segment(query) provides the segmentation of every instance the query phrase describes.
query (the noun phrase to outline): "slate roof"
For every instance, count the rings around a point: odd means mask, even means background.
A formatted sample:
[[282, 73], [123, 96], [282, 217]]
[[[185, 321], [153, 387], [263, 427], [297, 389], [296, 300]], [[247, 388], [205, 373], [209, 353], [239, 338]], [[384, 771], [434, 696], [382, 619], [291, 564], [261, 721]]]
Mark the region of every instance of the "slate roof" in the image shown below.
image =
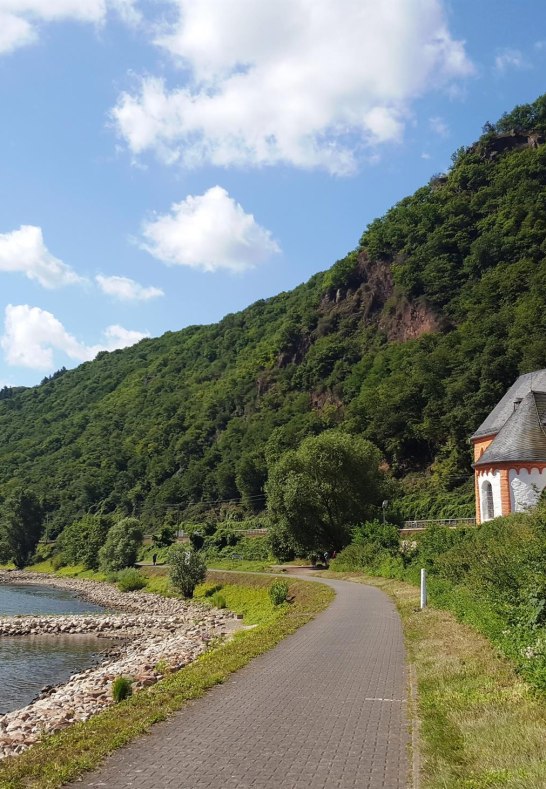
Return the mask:
[[475, 466], [501, 462], [539, 462], [546, 463], [546, 391], [529, 391], [515, 409], [512, 401], [512, 413], [484, 453], [476, 462]]
[[521, 375], [510, 388], [473, 435], [473, 439], [488, 435], [497, 434], [505, 424], [513, 412], [514, 408], [514, 402], [519, 398], [524, 399], [527, 394], [533, 390], [536, 392], [546, 392], [546, 369], [541, 370]]

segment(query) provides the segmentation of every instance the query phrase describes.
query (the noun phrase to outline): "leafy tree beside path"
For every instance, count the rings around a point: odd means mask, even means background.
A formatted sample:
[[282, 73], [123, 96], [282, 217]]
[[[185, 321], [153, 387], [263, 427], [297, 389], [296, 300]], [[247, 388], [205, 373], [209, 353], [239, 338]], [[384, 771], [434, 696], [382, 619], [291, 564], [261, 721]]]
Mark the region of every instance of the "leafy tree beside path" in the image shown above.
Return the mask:
[[386, 491], [386, 482], [380, 468], [381, 454], [378, 448], [362, 437], [331, 430], [305, 439], [297, 450], [287, 452], [271, 468], [267, 485], [268, 509], [274, 523], [273, 542], [292, 549], [301, 555], [307, 553], [340, 550], [350, 541], [351, 527], [376, 515]]

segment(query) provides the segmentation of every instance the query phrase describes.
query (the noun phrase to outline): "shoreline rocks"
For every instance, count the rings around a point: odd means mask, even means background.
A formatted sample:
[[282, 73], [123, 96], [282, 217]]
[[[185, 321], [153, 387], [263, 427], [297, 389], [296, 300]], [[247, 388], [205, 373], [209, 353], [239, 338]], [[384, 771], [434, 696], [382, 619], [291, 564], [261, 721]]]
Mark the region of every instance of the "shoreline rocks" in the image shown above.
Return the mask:
[[0, 759], [21, 753], [45, 735], [56, 732], [77, 721], [85, 721], [98, 712], [114, 704], [111, 691], [112, 681], [119, 675], [132, 677], [134, 693], [151, 686], [169, 672], [179, 670], [205, 652], [212, 640], [229, 636], [237, 627], [237, 621], [232, 613], [210, 608], [201, 603], [163, 597], [142, 590], [125, 594], [110, 584], [78, 579], [60, 578], [19, 571], [0, 571], [0, 584], [30, 583], [55, 586], [69, 590], [108, 609], [108, 613], [0, 617], [0, 637], [19, 637], [39, 635], [90, 635], [119, 640], [119, 647], [110, 648], [100, 663], [70, 677], [67, 682], [58, 686], [45, 688], [37, 699], [24, 707], [0, 716]]

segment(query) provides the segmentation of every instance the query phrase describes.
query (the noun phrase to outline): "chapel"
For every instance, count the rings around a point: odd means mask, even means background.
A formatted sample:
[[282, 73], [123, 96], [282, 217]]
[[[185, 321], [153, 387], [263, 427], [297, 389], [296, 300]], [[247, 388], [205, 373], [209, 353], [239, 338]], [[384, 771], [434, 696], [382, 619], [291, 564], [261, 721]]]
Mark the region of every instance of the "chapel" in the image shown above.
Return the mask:
[[514, 512], [524, 512], [536, 504], [546, 484], [546, 369], [521, 375], [491, 412], [471, 438], [474, 451], [476, 518], [477, 524]]

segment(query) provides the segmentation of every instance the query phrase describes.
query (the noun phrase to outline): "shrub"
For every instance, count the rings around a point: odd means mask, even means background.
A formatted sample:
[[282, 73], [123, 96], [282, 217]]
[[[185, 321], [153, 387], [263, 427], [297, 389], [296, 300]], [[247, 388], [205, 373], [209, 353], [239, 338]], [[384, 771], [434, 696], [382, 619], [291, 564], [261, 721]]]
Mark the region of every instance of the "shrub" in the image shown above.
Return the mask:
[[393, 556], [386, 554], [388, 555], [383, 555], [378, 564], [377, 571], [380, 576], [392, 579], [403, 579], [405, 567], [402, 556]]
[[63, 553], [56, 553], [51, 560], [51, 566], [54, 571], [57, 571], [66, 565], [66, 562]]
[[132, 680], [126, 677], [119, 676], [114, 679], [112, 686], [112, 696], [114, 701], [118, 703], [131, 696], [133, 692], [132, 685]]
[[232, 547], [236, 546], [240, 539], [234, 531], [228, 527], [223, 525], [217, 529], [215, 533], [205, 540], [207, 545], [220, 550], [229, 546]]
[[400, 536], [397, 527], [389, 523], [383, 523], [377, 520], [365, 522], [353, 529], [352, 540], [354, 543], [362, 545], [373, 544], [378, 549], [384, 549], [394, 555], [399, 551]]
[[205, 579], [206, 575], [206, 566], [202, 557], [194, 551], [190, 550], [185, 545], [173, 545], [169, 550], [167, 559], [169, 566], [169, 571], [171, 583], [177, 591], [187, 598], [192, 598], [194, 593], [195, 587]]
[[267, 561], [270, 557], [270, 547], [268, 537], [264, 536], [265, 537], [242, 537], [237, 545], [237, 553], [241, 555], [246, 560]]
[[159, 549], [168, 547], [174, 543], [176, 539], [176, 529], [165, 524], [157, 534], [153, 534], [152, 540], [154, 548]]
[[277, 606], [287, 601], [288, 597], [288, 592], [289, 588], [287, 582], [282, 580], [276, 580], [270, 585], [268, 592], [273, 605]]
[[207, 589], [204, 593], [204, 597], [211, 597], [213, 596], [222, 589], [222, 585], [221, 584], [217, 584]]
[[128, 517], [119, 521], [110, 529], [105, 543], [99, 553], [101, 570], [107, 571], [117, 571], [133, 565], [137, 559], [138, 551], [143, 539], [143, 530], [139, 521], [135, 518]]
[[155, 664], [154, 670], [157, 674], [166, 675], [170, 674], [172, 671], [170, 666], [166, 660], [162, 659]]
[[466, 537], [465, 531], [458, 529], [450, 529], [444, 526], [432, 525], [425, 529], [418, 538], [418, 549], [416, 559], [422, 566], [431, 571], [438, 561], [438, 558], [458, 544], [463, 543]]
[[86, 569], [97, 569], [99, 565], [99, 551], [106, 541], [108, 532], [112, 525], [112, 521], [109, 516], [88, 514], [79, 520], [71, 523], [63, 530], [57, 542], [57, 547], [62, 553], [67, 564], [83, 564]]
[[190, 542], [194, 550], [199, 550], [203, 547], [205, 542], [205, 538], [198, 532], [194, 532], [190, 534]]
[[224, 596], [218, 593], [216, 593], [210, 597], [210, 601], [213, 607], [220, 609], [225, 609], [227, 606], [227, 604]]
[[282, 522], [274, 524], [270, 529], [267, 539], [272, 555], [280, 562], [288, 562], [293, 560], [296, 555], [293, 541], [291, 535], [285, 527]]
[[117, 573], [117, 585], [121, 592], [128, 592], [142, 589], [146, 587], [148, 583], [148, 579], [137, 570], [131, 568], [127, 568]]
[[333, 570], [340, 571], [366, 571], [370, 573], [377, 572], [380, 564], [389, 558], [392, 558], [392, 554], [374, 543], [362, 544], [352, 543], [340, 552], [330, 565]]

